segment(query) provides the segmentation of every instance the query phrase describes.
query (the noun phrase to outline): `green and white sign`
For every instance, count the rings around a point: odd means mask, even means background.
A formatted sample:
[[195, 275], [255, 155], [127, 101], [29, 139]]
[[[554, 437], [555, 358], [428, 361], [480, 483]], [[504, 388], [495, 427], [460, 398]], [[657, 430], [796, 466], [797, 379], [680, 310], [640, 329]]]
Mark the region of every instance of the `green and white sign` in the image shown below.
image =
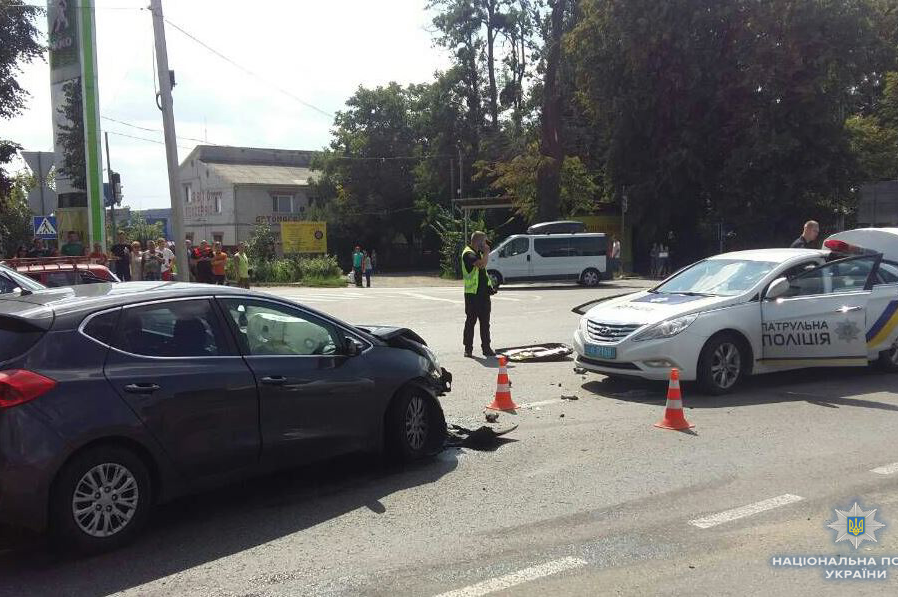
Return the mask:
[[95, 32], [96, 24], [93, 0], [48, 0], [48, 42], [50, 58], [52, 115], [57, 168], [56, 185], [60, 234], [66, 234], [71, 230], [78, 232], [83, 240], [105, 244], [104, 204], [102, 190], [102, 167], [99, 122], [99, 99]]

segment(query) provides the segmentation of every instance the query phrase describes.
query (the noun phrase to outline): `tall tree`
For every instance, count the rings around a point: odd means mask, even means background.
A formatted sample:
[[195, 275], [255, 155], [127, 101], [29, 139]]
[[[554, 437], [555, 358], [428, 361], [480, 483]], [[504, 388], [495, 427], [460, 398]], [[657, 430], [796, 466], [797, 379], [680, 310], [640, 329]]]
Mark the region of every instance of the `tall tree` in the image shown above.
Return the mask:
[[536, 184], [539, 205], [538, 217], [542, 222], [556, 219], [559, 211], [561, 178], [561, 170], [564, 157], [561, 135], [562, 100], [558, 78], [561, 59], [561, 45], [564, 28], [564, 17], [569, 0], [553, 0], [551, 4], [550, 28], [546, 40], [546, 53], [541, 120], [540, 159], [538, 166]]
[[[43, 48], [39, 41], [39, 33], [35, 25], [35, 20], [42, 12], [41, 8], [25, 3], [21, 0], [0, 0], [0, 120], [11, 118], [21, 113], [29, 96], [28, 92], [22, 87], [17, 78], [21, 73], [22, 63], [29, 63], [43, 56]], [[11, 194], [13, 180], [7, 175], [3, 167], [20, 148], [15, 142], [0, 138], [0, 204]]]

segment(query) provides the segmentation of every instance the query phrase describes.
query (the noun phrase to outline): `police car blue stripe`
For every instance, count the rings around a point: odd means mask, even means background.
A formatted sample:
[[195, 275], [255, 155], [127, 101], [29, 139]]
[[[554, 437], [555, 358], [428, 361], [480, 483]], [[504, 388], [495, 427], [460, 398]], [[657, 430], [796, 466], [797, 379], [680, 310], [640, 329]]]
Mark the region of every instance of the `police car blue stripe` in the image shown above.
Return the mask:
[[898, 310], [898, 301], [891, 301], [886, 307], [881, 315], [866, 334], [866, 341], [869, 342], [882, 330], [892, 317]]

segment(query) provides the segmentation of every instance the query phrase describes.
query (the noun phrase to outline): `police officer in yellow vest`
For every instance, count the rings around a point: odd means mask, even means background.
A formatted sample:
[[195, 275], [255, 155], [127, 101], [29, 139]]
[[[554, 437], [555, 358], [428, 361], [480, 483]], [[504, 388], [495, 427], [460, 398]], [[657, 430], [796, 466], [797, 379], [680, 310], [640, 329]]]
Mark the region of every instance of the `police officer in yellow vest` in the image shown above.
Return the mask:
[[492, 284], [487, 274], [487, 267], [490, 249], [484, 233], [477, 231], [472, 234], [470, 245], [465, 247], [461, 255], [461, 263], [464, 282], [465, 304], [466, 319], [463, 333], [464, 355], [468, 357], [473, 357], [473, 347], [474, 327], [479, 319], [481, 346], [484, 356], [496, 356], [491, 347], [490, 334], [490, 320]]

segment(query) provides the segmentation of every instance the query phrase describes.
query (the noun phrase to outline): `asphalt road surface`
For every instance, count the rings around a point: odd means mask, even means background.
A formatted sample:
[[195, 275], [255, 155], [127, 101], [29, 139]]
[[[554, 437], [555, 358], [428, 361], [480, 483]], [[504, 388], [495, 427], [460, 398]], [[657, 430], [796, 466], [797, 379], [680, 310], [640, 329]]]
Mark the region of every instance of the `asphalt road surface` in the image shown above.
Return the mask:
[[[347, 458], [336, 463], [284, 473], [159, 507], [145, 537], [119, 552], [83, 560], [59, 558], [30, 535], [6, 530], [0, 540], [0, 595], [129, 595], [154, 596], [407, 595], [469, 597], [483, 595], [824, 595], [831, 594], [894, 595], [898, 587], [898, 399], [898, 378], [866, 370], [825, 369], [757, 377], [730, 398], [702, 398], [687, 384], [684, 391], [687, 418], [696, 425], [691, 433], [663, 431], [652, 426], [663, 414], [665, 385], [574, 374], [570, 362], [514, 365], [509, 371], [514, 399], [522, 408], [517, 415], [501, 414], [499, 424], [520, 425], [492, 450], [447, 449], [439, 458], [404, 469], [385, 468], [371, 458]], [[454, 391], [442, 401], [450, 423], [479, 427], [496, 386], [495, 362], [462, 358], [463, 295], [457, 287], [409, 288], [271, 289], [356, 323], [404, 324], [425, 337], [455, 377]], [[578, 319], [569, 309], [595, 297], [637, 290], [643, 282], [623, 281], [590, 290], [574, 287], [504, 287], [492, 305], [495, 348], [539, 342], [569, 342]], [[868, 568], [874, 574], [885, 571], [886, 579], [826, 580], [826, 573], [845, 566], [772, 566], [772, 557], [895, 558], [895, 566]], [[856, 549], [826, 526], [856, 501], [886, 526]]]

